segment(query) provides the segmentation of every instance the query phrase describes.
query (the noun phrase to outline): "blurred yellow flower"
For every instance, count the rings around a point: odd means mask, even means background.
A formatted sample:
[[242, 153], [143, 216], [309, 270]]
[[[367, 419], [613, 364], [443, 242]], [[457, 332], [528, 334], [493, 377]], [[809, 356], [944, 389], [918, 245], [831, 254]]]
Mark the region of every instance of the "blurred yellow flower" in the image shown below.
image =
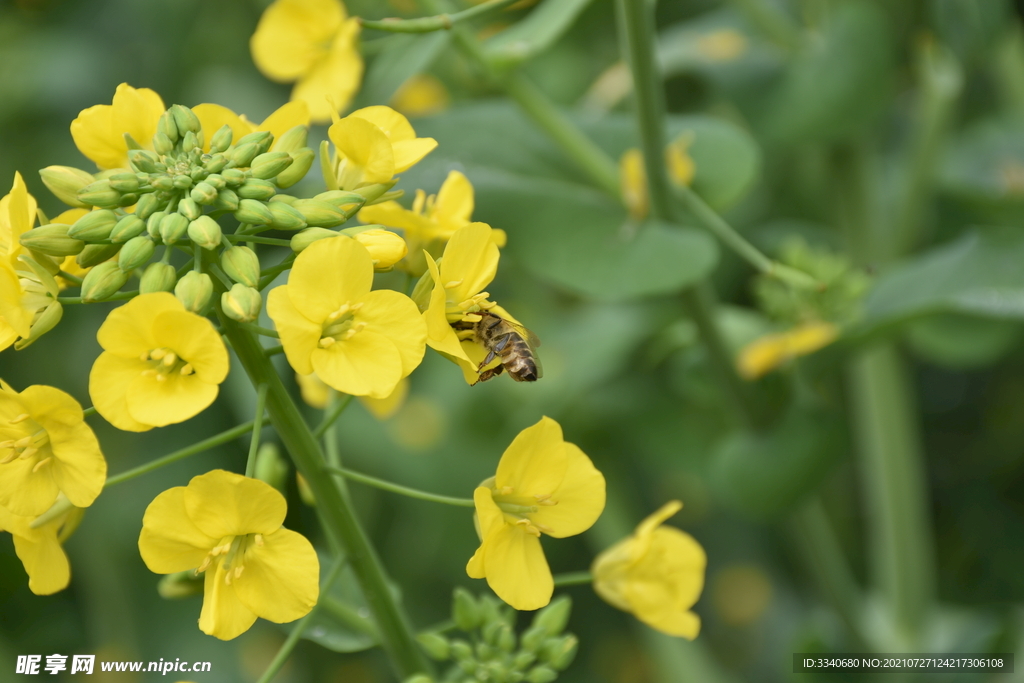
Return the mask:
[[315, 550], [305, 536], [282, 527], [287, 511], [286, 501], [280, 493], [264, 482], [222, 470], [215, 470], [193, 478], [186, 487], [174, 487], [158, 495], [146, 509], [138, 544], [141, 555], [148, 568], [155, 573], [168, 574], [190, 570], [205, 572], [204, 597], [199, 626], [203, 632], [228, 641], [248, 630], [258, 617], [278, 623], [290, 622], [307, 614], [316, 603], [319, 593], [319, 564]]
[[495, 477], [488, 479], [474, 491], [477, 528], [482, 543], [467, 565], [467, 573], [472, 578], [486, 578], [489, 586], [503, 600], [517, 610], [535, 610], [549, 604], [553, 590], [553, 579], [539, 540], [541, 533], [557, 538], [574, 536], [590, 528], [603, 511], [605, 503], [605, 479], [586, 455], [575, 445], [564, 441], [561, 428], [555, 420], [545, 417], [536, 424], [521, 431], [501, 457]]
[[395, 174], [403, 172], [418, 162], [438, 145], [434, 138], [417, 138], [414, 129], [405, 117], [389, 107], [383, 106], [372, 106], [355, 111], [348, 116], [334, 121], [327, 132], [335, 147], [335, 155], [332, 166], [338, 189], [353, 191], [361, 188], [390, 182]]
[[670, 635], [694, 639], [700, 631], [700, 618], [689, 610], [699, 597], [703, 587], [706, 562], [706, 553], [697, 540], [677, 529], [660, 525], [683, 507], [679, 501], [672, 501], [643, 521], [632, 535], [601, 553], [595, 560], [592, 567], [595, 591], [606, 601], [618, 608], [631, 613], [649, 626]]
[[284, 133], [297, 126], [310, 126], [310, 107], [303, 101], [293, 101], [281, 106], [259, 124], [252, 123], [243, 115], [235, 114], [232, 110], [217, 104], [203, 103], [192, 108], [200, 122], [204, 133], [204, 149], [209, 150], [212, 136], [226, 124], [232, 131], [234, 141], [253, 132], [268, 131], [274, 136], [274, 142], [269, 151], [274, 151]]
[[144, 149], [152, 149], [151, 141], [157, 130], [157, 122], [166, 109], [160, 95], [148, 88], [136, 89], [123, 82], [116, 89], [111, 105], [96, 105], [80, 112], [79, 116], [71, 123], [71, 133], [77, 147], [86, 157], [95, 162], [100, 169], [129, 168], [127, 155], [128, 147], [123, 136], [126, 132]]
[[649, 213], [649, 200], [645, 167], [642, 153], [639, 149], [630, 148], [620, 158], [619, 168], [620, 184], [622, 199], [631, 218], [635, 220], [643, 220]]
[[274, 288], [268, 297], [267, 310], [276, 325], [290, 365], [300, 374], [316, 373], [321, 380], [338, 391], [357, 396], [385, 397], [391, 394], [402, 378], [408, 376], [420, 363], [424, 354], [426, 330], [415, 304], [406, 295], [390, 290], [371, 291], [374, 264], [366, 248], [346, 235], [315, 242], [299, 254], [289, 275], [288, 284]]
[[670, 181], [679, 186], [688, 186], [692, 183], [696, 170], [695, 163], [689, 154], [689, 149], [695, 138], [693, 131], [687, 131], [668, 144], [665, 151], [666, 163]]
[[325, 123], [335, 114], [347, 107], [360, 85], [364, 66], [358, 48], [359, 18], [348, 18], [344, 5], [337, 0], [276, 0], [264, 12], [250, 41], [251, 54], [258, 69], [271, 80], [282, 82], [296, 82], [290, 98], [294, 101], [303, 101], [307, 104], [313, 123]]
[[[385, 420], [391, 417], [403, 404], [408, 394], [409, 388], [409, 382], [407, 378], [403, 378], [392, 393], [382, 398], [374, 398], [367, 396], [361, 396], [357, 398], [374, 417], [380, 420]], [[296, 372], [295, 378], [298, 384], [303, 401], [312, 407], [323, 410], [328, 406], [331, 388], [314, 374], [303, 375]]]
[[35, 595], [49, 595], [64, 589], [70, 581], [70, 568], [68, 559], [60, 543], [77, 524], [84, 512], [76, 507], [35, 529], [30, 528], [35, 516], [16, 515], [0, 506], [0, 532], [8, 532], [12, 535], [16, 554], [22, 562], [29, 579], [29, 588]]
[[720, 29], [701, 36], [697, 42], [697, 52], [710, 62], [723, 62], [732, 61], [743, 55], [748, 50], [748, 41], [746, 36], [733, 29]]
[[98, 332], [97, 338], [104, 351], [93, 364], [89, 380], [89, 391], [97, 411], [118, 429], [138, 432], [185, 421], [208, 407], [215, 399], [228, 372], [229, 361], [225, 345], [209, 320], [186, 310], [175, 296], [165, 291], [140, 295], [110, 313]]
[[84, 508], [92, 504], [104, 486], [107, 468], [99, 443], [92, 430], [85, 422], [81, 405], [65, 392], [49, 386], [33, 385], [19, 393], [4, 383], [0, 389], [0, 506], [16, 515], [27, 516], [39, 515], [48, 510], [61, 491], [74, 506]]
[[783, 333], [766, 335], [746, 345], [740, 352], [737, 362], [737, 370], [742, 377], [749, 380], [756, 379], [779, 367], [786, 362], [800, 356], [809, 355], [834, 342], [839, 336], [839, 328], [832, 323], [816, 321], [797, 326]]
[[723, 622], [733, 626], [745, 626], [753, 623], [763, 616], [772, 599], [772, 583], [765, 571], [754, 565], [736, 564], [720, 569], [710, 582], [712, 587], [711, 595], [713, 604]]
[[443, 83], [433, 75], [425, 73], [420, 73], [407, 80], [394, 95], [390, 103], [392, 107], [406, 116], [414, 118], [439, 113], [447, 109], [450, 103], [450, 97]]

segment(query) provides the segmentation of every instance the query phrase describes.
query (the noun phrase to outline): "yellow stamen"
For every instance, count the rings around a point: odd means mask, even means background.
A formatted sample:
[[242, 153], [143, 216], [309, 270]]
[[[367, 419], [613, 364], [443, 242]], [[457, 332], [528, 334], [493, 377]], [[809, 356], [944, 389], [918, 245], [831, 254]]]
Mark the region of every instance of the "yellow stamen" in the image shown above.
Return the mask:
[[163, 358], [167, 353], [167, 349], [155, 349], [150, 351], [149, 355], [150, 359], [155, 360], [159, 360]]
[[180, 374], [184, 376], [188, 376], [194, 373], [194, 367], [187, 363], [180, 369]]
[[151, 359], [150, 358], [149, 352], [143, 352], [139, 357], [141, 361], [147, 362]]
[[499, 494], [504, 496], [510, 495], [514, 493], [514, 488], [510, 486], [504, 486], [499, 490]]
[[14, 442], [14, 446], [17, 448], [26, 448], [32, 444], [32, 437], [26, 436]]
[[9, 463], [16, 459], [18, 456], [17, 452], [12, 450], [9, 454], [0, 461], [0, 465]]
[[163, 357], [162, 361], [163, 365], [170, 367], [170, 366], [174, 365], [177, 360], [176, 354], [172, 350]]
[[17, 424], [29, 419], [30, 415], [27, 413], [23, 413], [10, 420], [9, 419], [9, 424]]
[[482, 320], [482, 316], [475, 314], [467, 314], [462, 316], [462, 320], [466, 322], [474, 323], [478, 322]]
[[242, 574], [244, 570], [244, 565], [240, 565], [234, 569], [234, 577], [235, 579], [239, 578]]
[[13, 439], [10, 439], [0, 442], [0, 449], [14, 448], [15, 442]]
[[333, 345], [337, 341], [332, 337], [324, 337], [319, 340], [319, 346], [322, 348], [327, 348]]
[[41, 469], [45, 465], [49, 463], [54, 459], [50, 456], [46, 458], [41, 460], [33, 467], [32, 472], [34, 473]]
[[25, 459], [29, 458], [33, 456], [38, 452], [38, 448], [33, 447], [29, 447], [24, 449], [20, 455], [20, 459]]
[[159, 382], [163, 382], [167, 380], [166, 375], [162, 374], [157, 374], [155, 379]]
[[264, 540], [262, 534], [255, 534], [254, 537], [254, 541], [256, 546], [261, 548], [264, 544]]
[[444, 286], [445, 289], [455, 288], [462, 284], [463, 280], [456, 280], [446, 283]]

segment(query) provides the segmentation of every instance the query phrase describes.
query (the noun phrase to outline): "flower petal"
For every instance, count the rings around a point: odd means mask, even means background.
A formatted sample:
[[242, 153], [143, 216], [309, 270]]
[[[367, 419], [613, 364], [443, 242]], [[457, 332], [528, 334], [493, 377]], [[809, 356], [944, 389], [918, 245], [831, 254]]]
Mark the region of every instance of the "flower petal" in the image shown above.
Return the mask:
[[528, 515], [533, 523], [544, 526], [543, 532], [558, 539], [573, 536], [589, 529], [596, 521], [603, 511], [605, 504], [605, 478], [594, 466], [591, 460], [574, 444], [565, 442], [564, 446], [568, 461], [563, 480], [550, 496], [555, 505], [540, 505], [538, 512]]
[[283, 528], [263, 537], [263, 547], [250, 545], [244, 554], [242, 575], [233, 581], [233, 586], [240, 601], [260, 617], [276, 623], [286, 623], [302, 617], [310, 611], [317, 601], [319, 593], [319, 564], [315, 550], [309, 541], [299, 533]]
[[257, 130], [268, 131], [274, 135], [275, 143], [286, 132], [297, 126], [310, 126], [310, 113], [308, 104], [303, 101], [292, 101], [281, 106], [256, 127]]
[[51, 507], [57, 496], [59, 489], [53, 478], [50, 467], [45, 467], [36, 473], [32, 471], [38, 460], [37, 458], [17, 459], [0, 467], [0, 505], [16, 515], [27, 516], [38, 516]]
[[362, 79], [364, 64], [356, 44], [361, 25], [356, 17], [346, 21], [335, 36], [327, 55], [313, 65], [309, 71], [297, 82], [292, 92], [291, 99], [304, 101], [309, 106], [310, 120], [315, 123], [325, 123], [331, 120], [333, 115], [347, 108], [358, 89]]
[[156, 92], [146, 88], [136, 89], [124, 83], [117, 86], [111, 105], [97, 105], [83, 110], [71, 124], [71, 134], [79, 150], [102, 169], [127, 168], [127, 145], [122, 135], [127, 132], [141, 145], [149, 149], [159, 117], [166, 110], [162, 100]]
[[499, 462], [495, 478], [495, 489], [500, 490], [506, 487], [511, 487], [515, 496], [531, 496], [551, 494], [562, 485], [570, 462], [570, 455], [563, 440], [561, 426], [551, 418], [543, 417], [538, 423], [521, 431], [505, 451]]
[[234, 586], [227, 583], [225, 570], [223, 561], [219, 561], [205, 573], [203, 606], [199, 620], [199, 627], [205, 633], [223, 640], [230, 640], [247, 631], [257, 619], [257, 615], [250, 610], [239, 600]]
[[367, 224], [379, 224], [413, 232], [420, 236], [427, 234], [432, 230], [433, 225], [427, 218], [406, 209], [397, 202], [390, 201], [360, 209], [358, 216], [359, 220]]
[[349, 116], [333, 123], [328, 130], [328, 134], [345, 166], [342, 175], [343, 185], [352, 189], [360, 185], [389, 182], [393, 176], [395, 171], [394, 154], [391, 145], [386, 136], [380, 129], [363, 119]]
[[356, 396], [386, 397], [393, 391], [402, 377], [402, 357], [394, 343], [384, 335], [365, 330], [348, 339], [340, 341], [325, 349], [315, 349], [311, 355], [311, 363], [318, 377], [337, 391]]
[[147, 507], [143, 519], [143, 526], [138, 543], [141, 556], [151, 572], [166, 574], [194, 569], [200, 566], [211, 549], [216, 546], [220, 539], [206, 534], [190, 520], [185, 507], [185, 486], [179, 486], [167, 490], [158, 495]]
[[[57, 538], [57, 531], [63, 521], [57, 520], [38, 529], [27, 528], [32, 519], [24, 518], [21, 524], [13, 524], [11, 529], [16, 553], [23, 564], [26, 572], [29, 576], [29, 588], [35, 595], [49, 595], [64, 589], [70, 581], [70, 566], [66, 555]], [[0, 510], [0, 528], [7, 528], [14, 515], [5, 518], [4, 512]]]
[[222, 470], [215, 470], [195, 477], [189, 482], [184, 493], [185, 506], [188, 516], [195, 525], [206, 534], [215, 538], [256, 533], [267, 535], [277, 531], [283, 523], [287, 510], [285, 499], [277, 490], [264, 482]]
[[499, 259], [499, 251], [492, 238], [492, 229], [487, 224], [476, 222], [461, 228], [453, 234], [445, 249], [440, 269], [442, 283], [460, 281], [459, 285], [450, 289], [446, 298], [457, 303], [483, 291], [493, 279], [496, 273]]
[[699, 633], [701, 625], [701, 617], [690, 611], [684, 611], [672, 610], [668, 605], [652, 605], [650, 611], [637, 611], [637, 617], [649, 626], [657, 630], [672, 636], [683, 637], [693, 641]]
[[226, 378], [229, 367], [228, 354], [224, 343], [210, 321], [206, 318], [185, 310], [165, 312], [155, 318], [152, 324], [153, 335], [162, 347], [170, 348], [183, 360], [192, 365], [196, 377], [207, 383], [220, 384]]
[[158, 316], [169, 311], [185, 311], [184, 307], [173, 294], [166, 292], [157, 292], [137, 296], [124, 305], [111, 311], [97, 333], [97, 340], [106, 351], [127, 358], [139, 358], [141, 354], [162, 346], [159, 339], [154, 336], [153, 325]]
[[427, 252], [423, 252], [426, 260], [427, 266], [435, 284], [431, 291], [429, 304], [427, 310], [422, 314], [427, 327], [427, 344], [437, 351], [464, 360], [467, 364], [470, 360], [462, 346], [455, 332], [448, 322], [446, 314], [446, 291], [437, 264]]
[[474, 206], [474, 188], [466, 176], [460, 172], [454, 170], [449, 172], [437, 195], [434, 217], [435, 221], [440, 225], [452, 228], [461, 227], [470, 222]]
[[193, 112], [199, 119], [204, 133], [204, 151], [209, 151], [213, 135], [226, 124], [231, 128], [234, 141], [254, 131], [255, 127], [252, 123], [245, 120], [230, 109], [217, 104], [203, 103], [191, 108]]
[[372, 123], [384, 132], [391, 143], [394, 155], [395, 173], [403, 172], [419, 161], [437, 146], [436, 140], [429, 138], [417, 138], [413, 128], [406, 117], [388, 106], [376, 105], [352, 112], [350, 116], [364, 119]]
[[149, 364], [137, 358], [127, 358], [105, 351], [95, 361], [90, 372], [89, 381], [89, 394], [94, 406], [100, 415], [116, 428], [126, 431], [143, 432], [154, 428], [153, 424], [141, 422], [134, 418], [129, 410], [128, 397], [129, 386], [148, 368]]
[[269, 294], [267, 302], [267, 313], [274, 322], [284, 348], [287, 359], [292, 368], [302, 375], [309, 375], [314, 371], [310, 358], [313, 351], [318, 348], [318, 342], [322, 335], [322, 326], [304, 317], [291, 302], [288, 284], [274, 288]]
[[53, 466], [52, 477], [59, 488], [76, 507], [87, 507], [93, 503], [104, 487], [107, 471], [107, 464], [100, 449], [99, 443], [91, 428], [83, 422], [58, 432], [48, 429], [53, 454], [57, 462]]
[[27, 187], [20, 173], [16, 171], [12, 188], [9, 194], [0, 199], [0, 255], [6, 255], [14, 266], [16, 257], [24, 251], [20, 244], [20, 237], [34, 225], [36, 219], [37, 203], [34, 197], [27, 191]]
[[402, 362], [402, 377], [408, 376], [421, 362], [424, 354], [427, 331], [426, 326], [415, 303], [407, 295], [391, 290], [377, 290], [369, 293], [363, 300], [364, 304], [355, 317], [355, 321], [368, 323], [365, 331], [378, 333], [387, 337], [397, 348]]
[[345, 18], [344, 6], [336, 0], [277, 0], [265, 10], [250, 41], [252, 56], [257, 68], [270, 79], [281, 82], [293, 81], [305, 74], [323, 57], [324, 50], [321, 46], [331, 40]]
[[485, 539], [484, 564], [488, 585], [504, 601], [519, 611], [536, 610], [548, 604], [553, 593], [553, 579], [541, 546], [539, 539], [517, 526], [505, 524]]
[[316, 241], [300, 253], [295, 261], [288, 280], [288, 295], [293, 305], [310, 321], [321, 323], [331, 314], [347, 303], [355, 304], [370, 292], [373, 278], [373, 260], [364, 246], [348, 236], [340, 236], [335, 238]]
[[28, 337], [31, 333], [32, 315], [22, 306], [22, 298], [23, 292], [17, 273], [6, 259], [0, 259], [0, 315], [15, 334], [15, 336]]
[[217, 397], [220, 386], [203, 381], [198, 375], [183, 376], [177, 373], [166, 374], [161, 376], [166, 379], [160, 380], [158, 375], [138, 375], [128, 384], [127, 395], [128, 411], [132, 418], [142, 423], [161, 427], [186, 421], [206, 409]]

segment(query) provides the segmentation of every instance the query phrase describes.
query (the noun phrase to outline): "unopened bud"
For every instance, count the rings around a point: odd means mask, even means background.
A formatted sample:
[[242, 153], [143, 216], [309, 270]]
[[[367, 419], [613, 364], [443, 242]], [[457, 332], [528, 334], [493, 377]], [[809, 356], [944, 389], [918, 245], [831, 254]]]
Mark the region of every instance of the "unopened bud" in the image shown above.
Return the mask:
[[260, 150], [258, 153], [266, 152], [273, 143], [273, 135], [268, 131], [255, 131], [239, 138], [235, 143], [236, 147], [241, 145], [252, 144], [256, 144]]
[[275, 151], [290, 153], [294, 153], [300, 149], [306, 147], [308, 135], [308, 127], [304, 125], [299, 125], [290, 129], [279, 137], [273, 147]]
[[213, 249], [219, 246], [222, 241], [222, 231], [218, 223], [210, 216], [203, 215], [198, 218], [190, 222], [187, 229], [188, 235], [192, 242], [205, 249]]
[[156, 292], [172, 292], [177, 281], [175, 268], [169, 264], [158, 262], [150, 264], [145, 270], [140, 282], [140, 286], [139, 290], [141, 294]]
[[236, 282], [228, 292], [224, 292], [221, 296], [221, 307], [226, 316], [240, 322], [253, 322], [257, 320], [262, 309], [262, 298], [258, 290]]
[[473, 651], [470, 645], [464, 641], [460, 640], [453, 640], [450, 645], [450, 651], [452, 656], [458, 661], [472, 660], [475, 657]]
[[371, 228], [356, 232], [352, 237], [366, 248], [374, 262], [374, 268], [379, 272], [389, 270], [408, 253], [407, 244], [401, 236], [382, 228]]
[[271, 226], [281, 230], [299, 230], [306, 227], [306, 223], [302, 214], [294, 207], [282, 202], [273, 202], [266, 205], [272, 215]]
[[172, 185], [175, 190], [186, 190], [192, 187], [193, 181], [189, 175], [178, 175], [173, 178]]
[[73, 167], [63, 166], [50, 166], [39, 171], [42, 180], [51, 193], [64, 203], [70, 206], [80, 208], [87, 208], [90, 206], [78, 199], [78, 192], [95, 181], [94, 177], [85, 171]]
[[88, 213], [77, 220], [70, 228], [67, 233], [69, 237], [88, 242], [108, 239], [118, 221], [117, 215], [112, 210], [96, 210]]
[[204, 590], [204, 577], [197, 576], [193, 570], [188, 570], [166, 575], [160, 579], [157, 586], [158, 594], [163, 598], [168, 600], [181, 599], [201, 594]]
[[403, 683], [435, 683], [434, 679], [427, 675], [423, 674], [416, 674], [404, 680]]
[[230, 161], [230, 159], [223, 153], [216, 153], [211, 155], [209, 159], [203, 163], [207, 172], [212, 173], [219, 173], [224, 170]]
[[557, 679], [557, 672], [549, 667], [543, 665], [539, 665], [530, 671], [526, 676], [524, 680], [528, 683], [551, 683]]
[[294, 196], [286, 194], [279, 193], [270, 199], [270, 202], [281, 202], [285, 203], [289, 205], [294, 205], [300, 199]]
[[476, 598], [464, 588], [458, 586], [453, 593], [453, 597], [452, 616], [457, 626], [464, 632], [469, 632], [476, 628], [481, 624], [482, 618], [481, 606]]
[[83, 301], [88, 303], [105, 300], [120, 290], [128, 280], [129, 274], [122, 271], [116, 261], [107, 261], [93, 267], [85, 276], [81, 287], [81, 296]]
[[350, 192], [342, 190], [333, 190], [321, 193], [315, 196], [314, 199], [327, 202], [339, 210], [347, 213], [351, 212], [363, 204], [364, 200], [363, 196], [355, 192]]
[[21, 245], [36, 252], [50, 256], [62, 257], [79, 254], [86, 245], [83, 241], [68, 236], [69, 226], [65, 224], [50, 224], [29, 230], [22, 234], [20, 238]]
[[383, 196], [387, 191], [391, 189], [398, 180], [394, 179], [385, 183], [370, 185], [354, 189], [354, 192], [362, 196], [365, 200], [366, 205], [370, 205]]
[[275, 180], [276, 185], [281, 188], [287, 188], [293, 186], [303, 178], [307, 174], [315, 160], [315, 152], [311, 149], [307, 147], [290, 152], [293, 162], [288, 168], [278, 174]]
[[202, 181], [212, 186], [218, 191], [222, 190], [226, 186], [226, 182], [224, 176], [218, 173], [212, 173], [207, 175], [204, 181]]
[[541, 648], [548, 636], [546, 628], [534, 625], [527, 629], [523, 634], [521, 639], [522, 649], [535, 653], [539, 652]]
[[249, 199], [241, 199], [237, 209], [233, 215], [239, 222], [251, 224], [270, 224], [273, 220], [273, 215], [267, 205], [257, 200]]
[[44, 334], [54, 328], [59, 322], [62, 317], [63, 311], [63, 307], [59, 302], [53, 301], [34, 319], [30, 327], [30, 333], [28, 337], [17, 340], [15, 347], [16, 350], [21, 350], [27, 347]]
[[254, 158], [251, 164], [251, 172], [253, 177], [261, 179], [268, 179], [276, 176], [287, 168], [292, 165], [293, 161], [288, 152], [267, 152]]
[[86, 205], [104, 208], [113, 208], [118, 206], [121, 197], [120, 193], [112, 189], [108, 180], [102, 180], [91, 183], [80, 190], [77, 196], [78, 200]]
[[240, 198], [266, 201], [273, 197], [276, 192], [276, 187], [270, 181], [254, 177], [246, 180], [241, 185], [237, 187], [236, 192]]
[[255, 478], [265, 482], [280, 491], [284, 492], [287, 485], [287, 479], [289, 468], [286, 460], [281, 457], [280, 449], [273, 443], [266, 442], [260, 445], [256, 455], [255, 472]]
[[153, 148], [156, 153], [162, 156], [166, 156], [172, 152], [174, 148], [174, 141], [166, 134], [158, 130], [155, 134], [152, 139]]
[[164, 244], [173, 244], [183, 237], [188, 229], [189, 225], [189, 220], [177, 212], [164, 215], [160, 220], [159, 229], [159, 235]]
[[208, 182], [204, 181], [198, 183], [192, 188], [189, 197], [199, 205], [209, 205], [214, 203], [218, 196], [218, 190]]
[[186, 309], [194, 313], [201, 314], [207, 307], [212, 299], [213, 291], [213, 284], [209, 274], [189, 270], [175, 285], [174, 294]]
[[236, 282], [252, 287], [257, 287], [260, 277], [260, 263], [255, 252], [247, 247], [243, 246], [232, 246], [222, 252], [221, 257], [221, 267], [230, 278]]
[[190, 197], [186, 197], [178, 202], [177, 211], [191, 221], [195, 220], [202, 215], [202, 208], [197, 202]]
[[159, 227], [162, 220], [168, 214], [164, 211], [157, 211], [152, 213], [148, 219], [146, 225], [147, 232], [154, 238], [159, 236]]
[[291, 248], [295, 253], [299, 253], [306, 249], [312, 243], [320, 240], [339, 236], [339, 232], [323, 228], [307, 228], [297, 233], [291, 238], [290, 243]]
[[179, 139], [180, 135], [177, 127], [173, 119], [171, 112], [165, 111], [159, 118], [157, 124], [157, 130], [158, 134], [162, 134], [170, 141], [172, 145]]
[[184, 136], [189, 131], [196, 133], [202, 130], [201, 122], [192, 110], [182, 105], [174, 104], [168, 110], [173, 118], [176, 127], [180, 136]]
[[308, 225], [327, 228], [339, 225], [346, 220], [345, 214], [327, 202], [314, 199], [299, 199], [291, 205], [300, 212]]
[[438, 661], [442, 661], [448, 659], [451, 655], [451, 647], [449, 642], [445, 637], [438, 633], [434, 632], [425, 632], [418, 635], [416, 639], [431, 658]]
[[141, 234], [145, 231], [146, 225], [137, 215], [129, 214], [117, 221], [108, 236], [111, 241], [115, 243], [123, 243]]
[[152, 173], [166, 170], [166, 166], [160, 162], [159, 156], [151, 150], [129, 150], [128, 155], [129, 161], [132, 167], [141, 172]]
[[497, 642], [497, 647], [502, 651], [506, 653], [511, 653], [516, 648], [516, 637], [514, 631], [507, 624], [503, 624], [499, 632]]
[[259, 145], [255, 143], [251, 142], [250, 143], [237, 145], [226, 152], [225, 156], [237, 166], [246, 167], [250, 165], [252, 161], [259, 153]]
[[553, 668], [557, 670], [563, 670], [569, 666], [575, 657], [578, 650], [578, 640], [575, 635], [567, 634], [561, 637], [548, 639], [542, 647], [540, 654], [540, 658], [545, 661]]
[[186, 152], [202, 147], [196, 133], [189, 130], [182, 138], [182, 149]]
[[138, 191], [139, 187], [139, 180], [135, 173], [123, 172], [111, 175], [107, 179], [112, 189], [122, 193], [134, 193]]
[[519, 670], [524, 670], [532, 664], [536, 660], [536, 656], [534, 653], [527, 651], [519, 651], [512, 660], [512, 667]]
[[117, 254], [121, 247], [120, 244], [103, 245], [101, 244], [90, 244], [85, 246], [76, 258], [76, 263], [83, 268], [90, 268], [107, 261]]
[[162, 174], [155, 174], [151, 175], [150, 182], [153, 188], [165, 192], [169, 192], [175, 189], [174, 184], [174, 180], [169, 174], [164, 173]]
[[233, 132], [229, 125], [225, 124], [214, 134], [210, 141], [210, 151], [213, 153], [220, 153], [224, 152], [230, 147], [233, 137]]
[[312, 507], [316, 507], [316, 499], [308, 483], [300, 472], [296, 472], [296, 483], [300, 498], [305, 504]]
[[240, 200], [237, 194], [229, 188], [224, 188], [218, 192], [217, 197], [213, 204], [213, 208], [234, 212], [240, 207]]
[[153, 193], [149, 193], [141, 196], [136, 206], [135, 215], [145, 222], [163, 203], [157, 195]]
[[124, 208], [129, 207], [135, 205], [139, 199], [139, 194], [135, 193], [124, 193], [126, 194], [121, 194], [117, 206]]
[[562, 633], [568, 623], [572, 608], [571, 597], [563, 595], [553, 600], [545, 607], [538, 611], [533, 620], [532, 625], [545, 628], [548, 636], [556, 636]]
[[153, 239], [147, 234], [138, 236], [133, 238], [124, 244], [118, 256], [118, 264], [122, 271], [129, 273], [148, 262], [154, 253], [155, 247]]
[[236, 187], [244, 182], [248, 177], [245, 171], [235, 168], [230, 169], [225, 169], [221, 175], [228, 186]]

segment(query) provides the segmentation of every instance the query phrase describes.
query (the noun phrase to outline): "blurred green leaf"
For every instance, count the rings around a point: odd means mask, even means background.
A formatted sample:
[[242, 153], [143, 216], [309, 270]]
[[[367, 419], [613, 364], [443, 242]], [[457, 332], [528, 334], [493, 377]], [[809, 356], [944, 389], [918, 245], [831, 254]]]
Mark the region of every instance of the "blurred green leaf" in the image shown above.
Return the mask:
[[944, 189], [961, 198], [982, 203], [999, 205], [1024, 203], [1024, 120], [1014, 119], [987, 119], [973, 125], [954, 137], [950, 144], [941, 171], [941, 181]]
[[987, 0], [981, 3], [974, 0], [929, 0], [928, 9], [931, 20], [940, 41], [954, 50], [960, 59], [968, 61], [982, 55], [997, 44], [999, 35], [1004, 30], [1012, 12], [1012, 4], [1006, 0]]
[[451, 37], [450, 31], [437, 31], [430, 33], [392, 36], [382, 40], [388, 40], [388, 49], [383, 51], [375, 57], [368, 68], [354, 108], [388, 103], [401, 86], [410, 78], [428, 69], [434, 60], [447, 45]]
[[[375, 625], [369, 616], [369, 612], [355, 576], [350, 567], [344, 567], [329, 591], [321, 595], [321, 603], [303, 634], [303, 638], [313, 641], [326, 648], [338, 652], [356, 652], [368, 649], [378, 644]], [[321, 566], [323, 572], [330, 562], [324, 562], [322, 557]]]
[[528, 16], [486, 41], [483, 46], [488, 58], [497, 66], [510, 67], [523, 62], [539, 54], [553, 45], [572, 25], [585, 8], [590, 4], [591, 0], [543, 0]]
[[1018, 346], [1024, 331], [1020, 322], [954, 314], [941, 314], [910, 322], [905, 338], [917, 355], [937, 365], [953, 369], [963, 369], [978, 368], [990, 365]]

